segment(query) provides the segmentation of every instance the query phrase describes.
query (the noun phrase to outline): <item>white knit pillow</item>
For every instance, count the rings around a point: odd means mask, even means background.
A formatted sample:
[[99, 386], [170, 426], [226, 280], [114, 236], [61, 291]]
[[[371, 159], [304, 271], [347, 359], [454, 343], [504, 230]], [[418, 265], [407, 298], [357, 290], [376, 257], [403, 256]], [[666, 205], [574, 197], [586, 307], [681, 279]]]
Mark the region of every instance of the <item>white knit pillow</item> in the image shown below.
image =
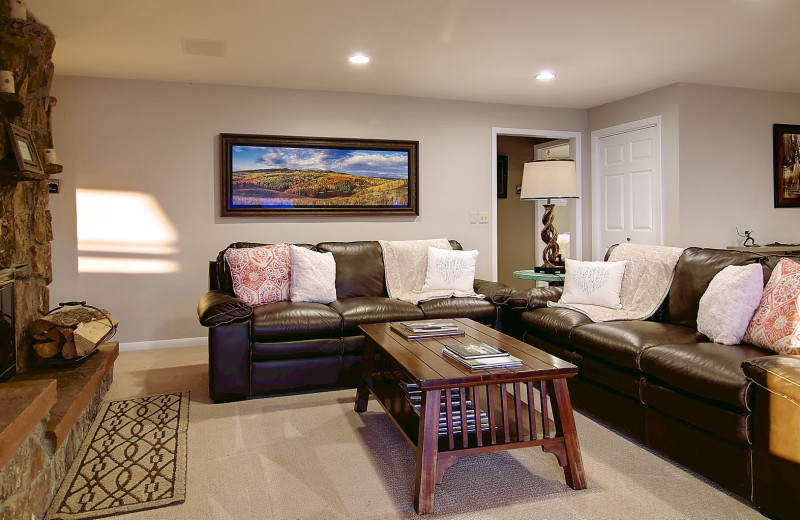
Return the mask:
[[335, 301], [337, 297], [335, 284], [336, 266], [333, 254], [329, 252], [324, 253], [312, 251], [303, 247], [290, 245], [290, 253], [292, 268], [292, 274], [290, 290], [290, 297], [292, 302], [313, 302], [326, 304]]
[[627, 261], [598, 261], [594, 262], [565, 259], [565, 276], [563, 294], [558, 302], [568, 304], [588, 304], [617, 309], [622, 308], [620, 297], [621, 287]]
[[479, 252], [476, 250], [468, 251], [444, 249], [428, 246], [428, 261], [426, 277], [422, 291], [440, 289], [464, 291], [468, 292], [473, 290], [476, 262]]
[[714, 342], [729, 345], [737, 345], [741, 342], [750, 321], [759, 305], [764, 287], [762, 266], [758, 263], [741, 266], [728, 266], [715, 275], [699, 302], [697, 321], [698, 330]]

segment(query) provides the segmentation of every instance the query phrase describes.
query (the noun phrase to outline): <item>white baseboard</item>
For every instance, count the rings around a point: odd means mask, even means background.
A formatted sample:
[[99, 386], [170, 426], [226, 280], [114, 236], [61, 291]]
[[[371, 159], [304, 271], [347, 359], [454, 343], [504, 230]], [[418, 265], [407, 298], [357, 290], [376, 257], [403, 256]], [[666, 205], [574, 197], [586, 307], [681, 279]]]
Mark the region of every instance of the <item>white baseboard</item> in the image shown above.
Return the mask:
[[166, 348], [198, 346], [206, 346], [208, 341], [207, 337], [198, 337], [196, 338], [182, 338], [174, 339], [136, 342], [120, 343], [120, 351], [132, 351], [158, 349]]

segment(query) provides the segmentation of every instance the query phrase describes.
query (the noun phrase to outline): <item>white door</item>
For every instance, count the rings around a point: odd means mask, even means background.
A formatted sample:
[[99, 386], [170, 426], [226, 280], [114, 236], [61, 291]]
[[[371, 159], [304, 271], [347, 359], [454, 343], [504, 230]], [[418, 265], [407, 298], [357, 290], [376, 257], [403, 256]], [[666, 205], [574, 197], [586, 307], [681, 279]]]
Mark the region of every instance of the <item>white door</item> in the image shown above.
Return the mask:
[[601, 260], [610, 245], [626, 242], [651, 245], [663, 245], [660, 124], [652, 124], [645, 127], [601, 136], [595, 135], [595, 152], [593, 174], [593, 204], [595, 208], [595, 233], [593, 247], [593, 259]]

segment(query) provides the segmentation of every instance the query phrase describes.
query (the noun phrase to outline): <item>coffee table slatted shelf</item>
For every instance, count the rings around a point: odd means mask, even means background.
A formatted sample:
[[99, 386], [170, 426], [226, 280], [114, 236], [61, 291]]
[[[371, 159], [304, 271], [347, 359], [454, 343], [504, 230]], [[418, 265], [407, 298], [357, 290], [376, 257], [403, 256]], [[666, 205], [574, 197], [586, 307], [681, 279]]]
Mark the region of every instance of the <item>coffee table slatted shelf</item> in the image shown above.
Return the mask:
[[[459, 327], [467, 334], [409, 341], [391, 330], [389, 323], [361, 325], [366, 336], [362, 380], [357, 392], [355, 408], [358, 412], [366, 410], [369, 393], [374, 396], [413, 447], [417, 461], [417, 482], [414, 499], [417, 512], [423, 514], [433, 511], [433, 485], [441, 483], [445, 471], [458, 461], [459, 456], [540, 445], [544, 451], [555, 454], [563, 468], [567, 484], [576, 489], [585, 489], [585, 481], [566, 379], [578, 373], [575, 366], [502, 333], [468, 319], [458, 319]], [[522, 367], [472, 371], [443, 356], [441, 352], [444, 345], [477, 341], [502, 348], [522, 360]], [[415, 410], [404, 388], [410, 383], [417, 386], [421, 394], [419, 411]], [[482, 428], [461, 428], [460, 417], [481, 417]], [[540, 403], [540, 413], [526, 403]], [[548, 414], [548, 399], [552, 404], [553, 417]]]

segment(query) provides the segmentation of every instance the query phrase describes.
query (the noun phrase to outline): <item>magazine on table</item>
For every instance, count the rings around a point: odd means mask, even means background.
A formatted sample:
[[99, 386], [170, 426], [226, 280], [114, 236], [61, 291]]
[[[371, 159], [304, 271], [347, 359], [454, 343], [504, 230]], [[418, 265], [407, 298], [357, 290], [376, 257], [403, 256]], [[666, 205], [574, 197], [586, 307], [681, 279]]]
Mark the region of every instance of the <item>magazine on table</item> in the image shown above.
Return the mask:
[[458, 331], [458, 324], [450, 320], [436, 319], [431, 320], [405, 321], [398, 323], [410, 332], [415, 333], [420, 333], [440, 331]]
[[508, 352], [504, 350], [479, 341], [475, 341], [467, 344], [456, 344], [444, 346], [445, 348], [464, 359], [476, 359], [503, 356], [509, 356]]
[[465, 359], [453, 353], [446, 348], [442, 350], [444, 356], [457, 362], [473, 370], [480, 370], [494, 368], [510, 368], [519, 367], [523, 364], [520, 359], [510, 355], [489, 357], [474, 359]]
[[438, 337], [449, 336], [454, 336], [465, 335], [465, 332], [457, 329], [453, 330], [426, 330], [422, 332], [412, 332], [406, 329], [404, 326], [400, 325], [391, 324], [390, 328], [401, 335], [406, 339], [421, 339]]

